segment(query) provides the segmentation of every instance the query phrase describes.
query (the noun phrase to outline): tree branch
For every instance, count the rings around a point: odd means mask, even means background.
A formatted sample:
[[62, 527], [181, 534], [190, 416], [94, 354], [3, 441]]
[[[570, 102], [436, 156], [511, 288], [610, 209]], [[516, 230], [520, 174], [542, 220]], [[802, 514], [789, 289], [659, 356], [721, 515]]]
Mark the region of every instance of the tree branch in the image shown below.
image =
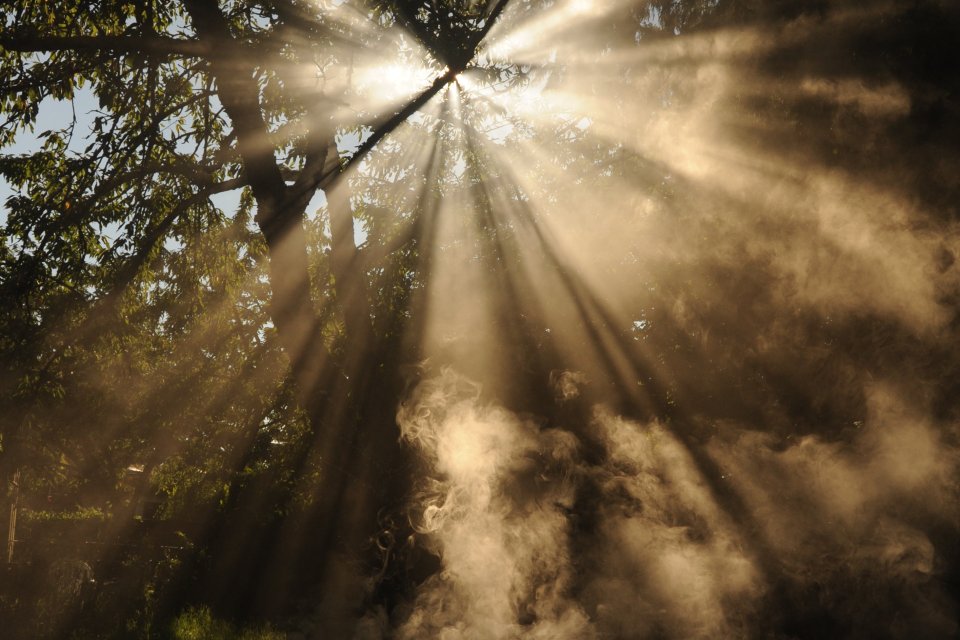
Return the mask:
[[[217, 82], [218, 94], [226, 112], [232, 121], [237, 135], [238, 147], [250, 185], [258, 202], [258, 219], [267, 221], [276, 216], [283, 206], [287, 189], [279, 168], [263, 117], [259, 100], [260, 90], [254, 79], [252, 68], [240, 59], [218, 56], [210, 58], [211, 71]], [[184, 4], [197, 32], [202, 40], [209, 45], [219, 41], [227, 51], [235, 51], [237, 47], [227, 47], [226, 43], [235, 43], [230, 34], [226, 20], [215, 3], [200, 2], [196, 0], [185, 0]], [[271, 231], [282, 232], [281, 228], [264, 230], [266, 236]]]
[[25, 34], [0, 36], [0, 48], [16, 52], [47, 52], [73, 50], [78, 51], [109, 51], [117, 53], [133, 53], [198, 57], [210, 57], [216, 53], [216, 48], [208, 42], [173, 38], [155, 35], [148, 36], [114, 35], [90, 36], [47, 36]]
[[[317, 393], [329, 355], [317, 331], [318, 316], [313, 304], [310, 282], [307, 236], [303, 223], [303, 213], [310, 195], [316, 188], [301, 190], [295, 194], [285, 183], [261, 108], [259, 87], [254, 76], [254, 66], [241, 55], [230, 57], [221, 55], [209, 59], [211, 72], [216, 81], [220, 100], [234, 127], [238, 151], [243, 163], [245, 177], [257, 202], [256, 220], [266, 240], [270, 257], [270, 278], [272, 290], [271, 314], [297, 382], [301, 405], [307, 409], [317, 403]], [[231, 35], [228, 22], [215, 1], [184, 0], [184, 5], [200, 38], [205, 41], [218, 43], [225, 53], [241, 54], [241, 46]], [[316, 156], [323, 157], [318, 147]]]
[[[412, 115], [418, 111], [438, 93], [456, 78], [457, 74], [466, 68], [469, 58], [459, 67], [452, 67], [443, 75], [435, 80], [433, 84], [416, 97], [402, 109], [376, 126], [373, 133], [341, 167], [335, 166], [319, 177], [319, 187], [325, 190], [331, 187], [336, 180], [350, 167], [359, 162], [384, 138]], [[487, 19], [482, 30], [478, 32], [470, 50], [473, 55], [506, 7], [508, 0], [500, 0]]]

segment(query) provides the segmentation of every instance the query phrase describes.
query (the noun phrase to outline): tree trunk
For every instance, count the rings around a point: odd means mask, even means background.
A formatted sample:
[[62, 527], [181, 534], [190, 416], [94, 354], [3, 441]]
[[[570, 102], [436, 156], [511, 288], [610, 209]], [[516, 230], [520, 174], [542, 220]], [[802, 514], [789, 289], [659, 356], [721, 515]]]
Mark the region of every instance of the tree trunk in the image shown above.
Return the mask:
[[12, 494], [9, 515], [7, 543], [7, 564], [13, 563], [14, 552], [16, 540], [16, 528], [20, 487], [20, 470], [18, 469], [13, 473], [12, 484]]

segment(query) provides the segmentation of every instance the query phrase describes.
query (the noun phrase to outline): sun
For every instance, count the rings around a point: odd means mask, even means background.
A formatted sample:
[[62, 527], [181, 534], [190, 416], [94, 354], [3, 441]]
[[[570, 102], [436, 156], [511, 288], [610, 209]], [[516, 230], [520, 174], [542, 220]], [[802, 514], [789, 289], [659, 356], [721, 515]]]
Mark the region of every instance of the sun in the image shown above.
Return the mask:
[[367, 67], [359, 71], [357, 86], [361, 94], [373, 104], [383, 106], [398, 104], [406, 101], [430, 85], [437, 72], [425, 66], [409, 62], [392, 62], [384, 64]]

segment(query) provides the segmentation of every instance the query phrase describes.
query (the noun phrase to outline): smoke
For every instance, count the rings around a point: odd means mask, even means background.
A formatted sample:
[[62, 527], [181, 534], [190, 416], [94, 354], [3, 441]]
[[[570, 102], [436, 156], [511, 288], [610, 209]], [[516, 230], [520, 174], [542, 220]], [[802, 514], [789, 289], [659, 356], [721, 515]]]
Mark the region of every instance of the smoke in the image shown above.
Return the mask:
[[555, 399], [559, 402], [565, 402], [570, 401], [576, 398], [580, 395], [580, 387], [588, 382], [588, 378], [583, 373], [574, 371], [564, 370], [556, 370], [551, 372], [550, 377], [550, 385], [554, 392]]
[[417, 529], [443, 561], [443, 571], [422, 585], [413, 612], [397, 633], [400, 638], [522, 638], [594, 637], [586, 614], [571, 596], [574, 572], [570, 551], [570, 523], [568, 514], [575, 504], [577, 441], [571, 433], [543, 428], [502, 408], [480, 402], [480, 388], [447, 369], [439, 378], [422, 383], [400, 410], [398, 420], [404, 438], [420, 449], [432, 470], [416, 518]]
[[763, 590], [754, 562], [743, 550], [743, 543], [731, 521], [718, 507], [688, 451], [661, 423], [642, 425], [598, 409], [592, 426], [594, 434], [605, 444], [607, 455], [603, 463], [589, 470], [595, 489], [597, 527], [587, 552], [595, 569], [583, 590], [604, 637], [734, 637], [743, 635], [740, 617]]
[[[945, 637], [957, 631], [956, 612], [938, 578], [948, 532], [956, 533], [960, 515], [957, 476], [960, 458], [951, 433], [934, 424], [893, 385], [877, 383], [867, 390], [869, 417], [846, 442], [806, 436], [785, 444], [767, 433], [734, 423], [721, 424], [703, 447], [746, 508], [748, 521], [738, 520], [725, 510], [689, 447], [664, 422], [635, 422], [597, 405], [589, 424], [551, 428], [494, 404], [477, 384], [448, 369], [416, 386], [397, 414], [403, 438], [421, 453], [426, 470], [410, 513], [419, 541], [440, 558], [443, 569], [424, 582], [394, 635], [399, 638], [743, 638], [791, 625], [770, 612], [794, 608], [804, 620], [840, 618], [852, 637], [906, 637], [919, 630], [924, 637]], [[572, 371], [554, 375], [559, 401], [574, 401], [583, 378]], [[774, 573], [758, 559], [757, 538], [774, 553]]]
[[851, 437], [832, 441], [806, 435], [784, 448], [768, 434], [726, 426], [710, 446], [710, 451], [727, 471], [727, 478], [748, 503], [770, 544], [775, 548], [787, 576], [805, 589], [819, 588], [818, 605], [854, 627], [877, 630], [875, 636], [909, 637], [917, 630], [924, 630], [926, 637], [947, 637], [957, 633], [957, 611], [942, 577], [960, 521], [958, 470], [960, 458], [956, 445], [956, 428], [934, 424], [906, 400], [900, 389], [888, 384], [876, 384], [867, 390], [868, 418]]
[[[922, 48], [924, 61], [939, 60], [936, 46], [907, 42], [894, 16], [915, 29], [938, 29], [947, 13], [932, 2], [914, 12], [905, 3], [833, 1], [817, 10], [755, 7], [756, 18], [667, 38], [640, 32], [597, 53], [598, 28], [541, 40], [519, 29], [490, 54], [559, 70], [517, 96], [465, 85], [463, 103], [476, 95], [526, 119], [534, 134], [479, 145], [527, 197], [496, 197], [497, 180], [484, 176], [495, 219], [517, 237], [517, 254], [496, 281], [466, 253], [437, 260], [430, 285], [435, 302], [429, 329], [438, 334], [456, 326], [456, 348], [425, 345], [423, 355], [468, 371], [482, 386], [448, 370], [415, 388], [397, 415], [404, 439], [421, 454], [425, 472], [410, 512], [418, 542], [439, 558], [443, 569], [421, 584], [405, 614], [394, 619], [401, 638], [514, 638], [949, 637], [958, 632], [955, 582], [960, 511], [956, 386], [957, 235], [954, 157], [939, 134], [950, 111], [939, 90], [910, 55], [879, 61], [881, 52]], [[528, 325], [543, 359], [520, 372], [504, 354], [521, 353], [522, 341], [503, 329]], [[543, 418], [513, 412], [509, 392], [537, 374], [546, 379], [528, 404]], [[621, 398], [661, 394], [642, 420]]]

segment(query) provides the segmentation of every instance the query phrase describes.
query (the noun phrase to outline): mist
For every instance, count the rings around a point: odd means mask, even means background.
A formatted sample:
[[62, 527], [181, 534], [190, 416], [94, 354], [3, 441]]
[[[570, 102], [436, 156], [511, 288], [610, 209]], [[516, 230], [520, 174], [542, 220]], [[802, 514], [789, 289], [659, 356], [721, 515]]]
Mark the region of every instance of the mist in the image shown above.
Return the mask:
[[[960, 8], [945, 0], [794, 1], [529, 0], [421, 4], [347, 1], [296, 3], [295, 13], [250, 11], [222, 33], [252, 47], [281, 41], [275, 57], [199, 55], [196, 66], [167, 65], [172, 96], [183, 90], [204, 105], [184, 120], [188, 130], [147, 145], [147, 154], [170, 147], [199, 166], [145, 179], [101, 177], [102, 165], [135, 163], [104, 135], [87, 137], [108, 149], [82, 173], [44, 146], [50, 164], [27, 170], [5, 157], [4, 174], [20, 191], [7, 203], [1, 292], [17, 311], [0, 328], [20, 350], [3, 361], [2, 464], [19, 482], [8, 497], [25, 515], [7, 554], [11, 572], [36, 577], [37, 606], [0, 591], [0, 602], [45, 637], [136, 629], [140, 637], [187, 637], [191, 622], [241, 637], [246, 624], [268, 624], [285, 637], [419, 640], [950, 638], [960, 634], [960, 160], [960, 76], [954, 63]], [[55, 549], [30, 538], [43, 520], [92, 514], [98, 522], [63, 528]], [[64, 566], [73, 567], [94, 597], [50, 590]], [[231, 133], [236, 105], [255, 106], [257, 132]], [[257, 172], [266, 165], [283, 198], [265, 197]], [[230, 194], [230, 212], [188, 179]], [[166, 25], [177, 39], [189, 32], [188, 11]], [[250, 104], [216, 97], [252, 85]], [[12, 140], [33, 122], [25, 115], [2, 131]], [[62, 226], [80, 214], [92, 216], [74, 236]]]
[[[425, 328], [427, 369], [397, 412], [403, 440], [417, 452], [425, 469], [409, 507], [413, 538], [442, 564], [386, 626], [403, 638], [507, 638], [950, 637], [957, 633], [958, 435], [956, 404], [957, 253], [956, 179], [948, 176], [957, 159], [938, 120], [957, 108], [916, 64], [941, 64], [924, 48], [888, 61], [881, 50], [918, 42], [890, 24], [958, 24], [947, 6], [832, 2], [811, 9], [754, 9], [753, 19], [732, 27], [713, 14], [676, 39], [638, 32], [638, 42], [593, 49], [636, 6], [615, 2], [594, 11], [586, 24], [531, 19], [513, 32], [494, 32], [489, 54], [556, 71], [515, 96], [463, 87], [464, 104], [478, 93], [507, 113], [523, 113], [531, 132], [516, 143], [475, 142], [504, 171], [484, 176], [494, 227], [503, 231], [503, 265], [495, 275], [460, 249], [464, 228], [436, 239], [442, 255], [433, 264], [434, 311]], [[574, 157], [557, 150], [556, 130], [572, 124]], [[469, 207], [447, 198], [438, 218], [469, 215]], [[529, 343], [540, 344], [538, 365], [524, 364]], [[622, 163], [607, 172], [604, 151]]]

